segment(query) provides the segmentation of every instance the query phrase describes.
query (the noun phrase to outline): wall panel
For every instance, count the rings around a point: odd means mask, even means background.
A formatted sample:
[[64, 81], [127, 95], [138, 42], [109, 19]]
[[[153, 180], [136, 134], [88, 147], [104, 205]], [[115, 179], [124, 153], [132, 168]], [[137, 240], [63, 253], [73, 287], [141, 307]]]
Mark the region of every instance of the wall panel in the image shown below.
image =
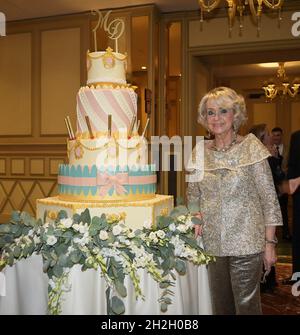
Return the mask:
[[66, 134], [66, 130], [64, 121], [64, 117], [68, 115], [73, 119], [73, 126], [75, 130], [76, 108], [76, 94], [80, 86], [80, 28], [68, 28], [62, 29], [43, 31], [41, 35], [41, 127], [41, 135], [59, 135]]
[[32, 130], [31, 119], [31, 90], [32, 84], [31, 65], [31, 33], [22, 33], [18, 34], [12, 34], [0, 39], [0, 72], [1, 76], [0, 85], [0, 99], [1, 103], [0, 110], [0, 136], [10, 136], [31, 135]]

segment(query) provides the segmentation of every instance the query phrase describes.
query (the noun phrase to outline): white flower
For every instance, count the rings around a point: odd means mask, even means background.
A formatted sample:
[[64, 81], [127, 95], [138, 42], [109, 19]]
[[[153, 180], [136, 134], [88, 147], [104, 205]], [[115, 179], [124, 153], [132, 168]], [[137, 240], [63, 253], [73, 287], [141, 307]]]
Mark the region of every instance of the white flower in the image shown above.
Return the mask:
[[54, 289], [56, 285], [54, 281], [52, 280], [54, 279], [50, 279], [48, 283], [51, 288]]
[[152, 232], [149, 234], [149, 239], [154, 243], [158, 243], [158, 239], [156, 235], [156, 233]]
[[118, 225], [115, 225], [112, 230], [113, 235], [117, 236], [118, 235], [122, 232], [122, 227]]
[[34, 234], [34, 232], [32, 228], [28, 233], [27, 235], [28, 237], [32, 237]]
[[180, 215], [177, 219], [179, 221], [185, 221], [186, 217], [184, 215]]
[[65, 228], [70, 228], [73, 224], [73, 220], [70, 218], [64, 218], [66, 219], [61, 219], [60, 222]]
[[35, 244], [39, 244], [41, 241], [40, 237], [36, 236], [35, 237], [34, 235], [33, 240]]
[[152, 223], [152, 221], [148, 219], [149, 220], [145, 220], [143, 226], [145, 226], [143, 227], [147, 229], [151, 229]]
[[103, 230], [101, 230], [99, 234], [99, 238], [102, 240], [107, 240], [108, 239], [108, 235], [107, 231]]
[[190, 215], [186, 221], [186, 224], [188, 228], [189, 229], [194, 227], [194, 225], [192, 221]]
[[73, 228], [75, 231], [79, 231], [80, 227], [80, 225], [79, 224], [75, 224], [74, 223]]
[[47, 242], [46, 240], [47, 245], [52, 245], [56, 244], [57, 240], [58, 239], [54, 236], [52, 235], [47, 237]]
[[188, 227], [184, 224], [181, 224], [177, 226], [177, 228], [180, 232], [185, 233], [187, 231]]
[[90, 238], [89, 237], [88, 233], [85, 233], [82, 238], [77, 238], [79, 237], [74, 238], [74, 243], [78, 243], [79, 245], [83, 247], [84, 246], [89, 243]]
[[135, 236], [134, 232], [130, 231], [127, 235], [128, 238], [134, 238]]
[[176, 225], [173, 223], [168, 226], [169, 230], [174, 232], [176, 229]]
[[165, 232], [162, 230], [158, 230], [156, 233], [157, 237], [160, 237], [158, 238], [163, 239], [165, 236]]
[[87, 233], [89, 228], [88, 229], [88, 224], [86, 223], [87, 224], [83, 224], [82, 222], [79, 224], [75, 224], [73, 225], [73, 229], [80, 232], [82, 234], [83, 234]]
[[101, 250], [99, 249], [101, 248], [96, 247], [94, 248], [92, 249], [94, 250], [92, 250], [94, 254], [99, 254]]
[[127, 239], [125, 238], [127, 237], [121, 236], [119, 238], [119, 242], [128, 246], [129, 244], [130, 246], [130, 241]]

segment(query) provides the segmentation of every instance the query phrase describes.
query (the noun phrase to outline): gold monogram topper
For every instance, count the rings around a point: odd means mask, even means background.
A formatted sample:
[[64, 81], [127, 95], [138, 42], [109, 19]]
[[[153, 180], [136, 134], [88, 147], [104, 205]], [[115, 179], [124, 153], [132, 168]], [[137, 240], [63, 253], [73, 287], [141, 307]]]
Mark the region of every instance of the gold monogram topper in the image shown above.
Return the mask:
[[122, 35], [124, 32], [125, 28], [125, 24], [123, 20], [119, 18], [114, 19], [109, 22], [109, 17], [112, 11], [108, 11], [104, 16], [101, 11], [97, 10], [93, 10], [91, 11], [92, 15], [98, 15], [98, 21], [94, 29], [93, 30], [95, 51], [99, 51], [97, 49], [97, 31], [99, 28], [103, 28], [105, 32], [107, 32], [109, 38], [113, 40], [115, 40], [115, 50], [118, 54], [118, 40]]

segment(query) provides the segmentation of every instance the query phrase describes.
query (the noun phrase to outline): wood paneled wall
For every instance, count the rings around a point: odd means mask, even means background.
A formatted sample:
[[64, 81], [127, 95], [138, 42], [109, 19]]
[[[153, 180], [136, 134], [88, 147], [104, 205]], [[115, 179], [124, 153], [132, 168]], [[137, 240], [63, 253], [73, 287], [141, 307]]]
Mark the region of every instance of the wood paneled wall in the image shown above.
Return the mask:
[[66, 140], [67, 134], [63, 118], [69, 114], [73, 123], [73, 128], [76, 129], [76, 95], [78, 90], [86, 81], [86, 52], [89, 48], [89, 15], [84, 14], [7, 23], [7, 36], [0, 39], [0, 189], [0, 223], [8, 219], [12, 210], [25, 210], [34, 215], [36, 199], [57, 194], [57, 165], [66, 161]]

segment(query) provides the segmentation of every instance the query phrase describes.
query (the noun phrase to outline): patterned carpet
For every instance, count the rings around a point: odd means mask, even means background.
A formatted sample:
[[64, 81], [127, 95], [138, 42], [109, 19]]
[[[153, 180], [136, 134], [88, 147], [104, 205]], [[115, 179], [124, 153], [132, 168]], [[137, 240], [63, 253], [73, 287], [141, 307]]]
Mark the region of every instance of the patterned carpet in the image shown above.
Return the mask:
[[280, 262], [276, 264], [276, 277], [278, 285], [275, 289], [273, 293], [262, 293], [261, 295], [263, 314], [266, 315], [300, 315], [300, 281], [299, 284], [299, 289], [298, 287], [299, 296], [293, 296], [292, 291], [292, 285], [283, 285], [282, 280], [291, 276], [292, 272], [292, 264], [288, 262], [291, 260], [289, 255], [283, 255], [278, 258]]

